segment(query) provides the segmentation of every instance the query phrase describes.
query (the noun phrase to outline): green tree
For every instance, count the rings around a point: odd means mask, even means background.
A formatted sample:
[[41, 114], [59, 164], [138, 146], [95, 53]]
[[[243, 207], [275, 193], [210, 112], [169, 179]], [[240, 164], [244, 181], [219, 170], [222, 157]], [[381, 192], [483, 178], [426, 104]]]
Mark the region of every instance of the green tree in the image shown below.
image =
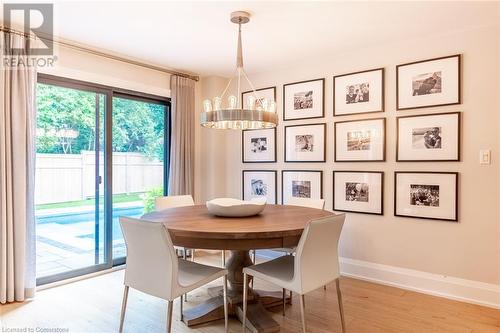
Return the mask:
[[[69, 153], [78, 154], [83, 150], [94, 150], [96, 135], [95, 131], [96, 93], [44, 84], [37, 84], [37, 153]], [[113, 151], [120, 152], [140, 152], [151, 158], [157, 158], [163, 161], [164, 106], [157, 104], [115, 97], [113, 101]], [[76, 137], [70, 136], [66, 133], [73, 133]]]
[[[66, 153], [64, 144], [69, 145], [69, 152], [78, 154], [81, 150], [92, 149], [95, 139], [94, 121], [95, 123], [95, 94], [77, 90], [42, 84], [38, 84], [37, 89], [37, 126], [38, 132], [37, 139], [37, 152], [50, 153]], [[73, 131], [79, 135], [75, 138], [61, 137], [62, 131]]]

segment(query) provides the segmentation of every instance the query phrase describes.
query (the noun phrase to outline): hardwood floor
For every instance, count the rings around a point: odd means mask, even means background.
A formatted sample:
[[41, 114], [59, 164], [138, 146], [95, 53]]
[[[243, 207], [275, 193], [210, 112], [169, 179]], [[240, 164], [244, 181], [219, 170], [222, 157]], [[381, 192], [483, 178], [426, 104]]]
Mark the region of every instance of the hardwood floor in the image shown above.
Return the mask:
[[[483, 333], [500, 332], [500, 310], [473, 305], [349, 278], [342, 278], [341, 282], [346, 318], [347, 333], [362, 332], [373, 333], [382, 332], [479, 332]], [[20, 328], [29, 327], [69, 329], [57, 332], [80, 333], [114, 333], [118, 331], [123, 283], [123, 269], [112, 273], [37, 292], [35, 300], [23, 303], [17, 303], [0, 306], [0, 332], [6, 332], [4, 328]], [[165, 332], [166, 302], [130, 289], [124, 332]], [[309, 332], [341, 332], [335, 284], [328, 285], [326, 292], [322, 288], [306, 295], [306, 318]], [[281, 332], [301, 332], [299, 300], [295, 294], [293, 305], [287, 308], [286, 316], [282, 317], [279, 305], [274, 311], [273, 318], [281, 324]], [[223, 321], [189, 329], [179, 321], [179, 304], [176, 300], [174, 307], [173, 333], [198, 332], [208, 333], [223, 332]], [[204, 288], [189, 294], [185, 309], [207, 298]], [[219, 264], [220, 254], [206, 255], [198, 250], [197, 261], [213, 264]], [[233, 318], [230, 322], [230, 332], [241, 332], [241, 324]], [[254, 283], [257, 288], [278, 290], [278, 288], [262, 283], [258, 280]]]

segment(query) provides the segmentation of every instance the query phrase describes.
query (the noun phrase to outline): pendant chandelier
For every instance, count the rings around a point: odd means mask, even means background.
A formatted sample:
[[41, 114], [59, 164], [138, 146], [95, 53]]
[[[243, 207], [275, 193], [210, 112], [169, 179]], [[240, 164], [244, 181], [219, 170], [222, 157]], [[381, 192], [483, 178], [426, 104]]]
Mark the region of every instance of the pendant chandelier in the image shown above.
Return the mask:
[[[238, 24], [237, 66], [235, 75], [230, 80], [222, 93], [211, 100], [209, 99], [203, 101], [203, 111], [200, 118], [200, 123], [203, 127], [219, 129], [258, 129], [273, 128], [277, 126], [278, 118], [276, 111], [276, 101], [264, 98], [260, 98], [254, 87], [243, 68], [242, 44], [241, 35], [241, 25], [249, 22], [250, 18], [250, 14], [243, 11], [231, 12], [231, 22]], [[231, 95], [227, 97], [227, 104], [223, 105], [223, 100], [233, 79], [237, 79], [237, 95]], [[245, 101], [242, 100], [241, 89], [242, 78], [246, 79], [252, 91], [248, 96]]]

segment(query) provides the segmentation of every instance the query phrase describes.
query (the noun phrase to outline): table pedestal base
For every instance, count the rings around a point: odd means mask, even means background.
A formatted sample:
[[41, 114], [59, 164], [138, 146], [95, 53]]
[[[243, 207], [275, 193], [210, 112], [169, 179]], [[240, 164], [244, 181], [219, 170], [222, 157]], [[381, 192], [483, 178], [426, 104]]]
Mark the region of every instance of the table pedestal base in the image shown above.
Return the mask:
[[[265, 333], [278, 332], [280, 328], [278, 324], [265, 309], [280, 305], [283, 306], [282, 296], [282, 292], [275, 292], [259, 291], [249, 288], [248, 297], [247, 326], [253, 333]], [[253, 264], [249, 256], [248, 251], [240, 250], [231, 250], [231, 256], [227, 262], [226, 267], [228, 271], [228, 308], [229, 316], [242, 319], [243, 274], [243, 268]], [[210, 299], [195, 307], [184, 311], [183, 318], [184, 323], [188, 326], [192, 326], [222, 319], [224, 318], [222, 290], [222, 287], [208, 288]], [[291, 303], [291, 299], [287, 292], [285, 302]], [[248, 284], [253, 279], [249, 275]]]
[[[274, 320], [266, 309], [283, 305], [281, 292], [258, 291], [252, 290], [249, 292], [247, 314], [247, 328], [256, 333], [265, 333], [278, 332], [280, 328], [278, 323]], [[184, 323], [189, 327], [217, 320], [224, 319], [222, 287], [215, 287], [209, 288], [208, 292], [211, 297], [210, 299], [190, 309], [185, 310], [183, 316]], [[228, 295], [228, 305], [229, 316], [236, 317], [241, 321], [243, 316], [242, 311], [242, 295]], [[288, 292], [285, 301], [290, 304], [290, 298]]]

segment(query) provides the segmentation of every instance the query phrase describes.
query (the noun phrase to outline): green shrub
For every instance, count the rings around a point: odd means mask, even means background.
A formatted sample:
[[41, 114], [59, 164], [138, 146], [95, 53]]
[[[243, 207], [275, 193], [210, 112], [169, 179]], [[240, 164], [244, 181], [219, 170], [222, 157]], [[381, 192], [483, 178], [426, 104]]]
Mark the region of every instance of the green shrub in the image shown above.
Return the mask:
[[155, 198], [162, 196], [163, 196], [163, 186], [159, 186], [159, 187], [152, 188], [150, 191], [146, 192], [143, 199], [144, 205], [144, 214], [154, 211], [155, 207]]

